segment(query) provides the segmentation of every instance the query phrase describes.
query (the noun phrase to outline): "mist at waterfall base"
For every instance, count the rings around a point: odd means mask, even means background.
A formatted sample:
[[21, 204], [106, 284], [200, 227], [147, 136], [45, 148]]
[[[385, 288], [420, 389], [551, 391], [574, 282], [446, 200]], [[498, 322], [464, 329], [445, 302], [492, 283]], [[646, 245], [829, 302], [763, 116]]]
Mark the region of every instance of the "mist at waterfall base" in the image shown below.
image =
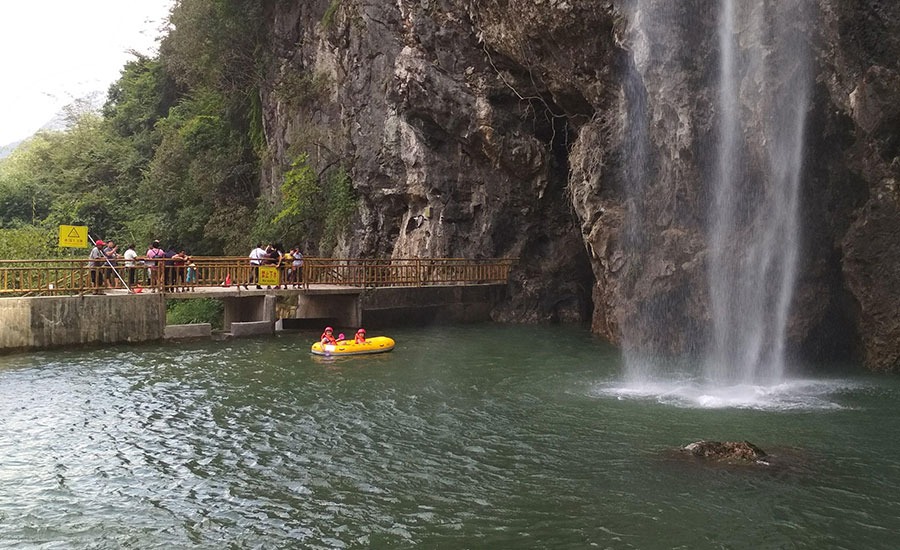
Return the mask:
[[[693, 406], [791, 409], [831, 407], [827, 396], [838, 388], [829, 382], [786, 378], [786, 329], [795, 285], [800, 243], [799, 206], [802, 175], [805, 121], [809, 103], [810, 74], [808, 45], [792, 25], [797, 17], [808, 17], [805, 0], [774, 4], [757, 1], [719, 0], [717, 20], [718, 67], [715, 87], [717, 131], [709, 186], [711, 190], [707, 227], [707, 290], [710, 300], [711, 334], [703, 357], [660, 360], [648, 357], [637, 347], [628, 346], [628, 333], [624, 333], [626, 370], [624, 387], [610, 390], [626, 397], [647, 398]], [[637, 228], [652, 225], [634, 205], [641, 205], [649, 165], [648, 110], [653, 108], [654, 94], [640, 83], [641, 71], [653, 66], [654, 17], [673, 17], [648, 1], [638, 0], [632, 5], [631, 38], [636, 62], [631, 63], [624, 82], [629, 122], [627, 177], [630, 195], [625, 234], [626, 246], [641, 246]]]

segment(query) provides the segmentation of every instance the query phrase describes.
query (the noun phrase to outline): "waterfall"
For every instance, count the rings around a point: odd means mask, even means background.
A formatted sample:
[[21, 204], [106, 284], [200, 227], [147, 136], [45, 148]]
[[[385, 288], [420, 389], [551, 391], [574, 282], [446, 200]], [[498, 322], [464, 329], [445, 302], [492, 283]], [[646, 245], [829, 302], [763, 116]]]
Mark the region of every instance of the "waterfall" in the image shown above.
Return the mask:
[[[645, 69], [649, 60], [649, 48], [648, 38], [640, 22], [644, 12], [640, 7], [642, 0], [638, 0], [632, 14], [631, 39], [633, 56], [626, 59], [627, 68], [624, 75], [623, 85], [626, 102], [626, 133], [628, 137], [624, 153], [627, 161], [623, 180], [626, 192], [625, 217], [621, 243], [624, 249], [639, 253], [647, 248], [645, 235], [646, 213], [642, 207], [647, 188], [649, 173], [648, 99], [640, 69]], [[623, 344], [629, 379], [634, 382], [644, 381], [653, 375], [654, 367], [642, 354], [640, 348], [629, 341], [629, 336], [637, 332], [635, 325], [653, 320], [639, 317], [622, 321]]]
[[705, 368], [707, 378], [716, 384], [777, 383], [784, 375], [785, 332], [795, 283], [800, 241], [798, 220], [805, 120], [809, 97], [809, 76], [803, 44], [786, 13], [775, 13], [775, 3], [759, 1], [721, 0], [719, 19], [718, 145], [708, 228], [708, 277], [713, 333]]
[[[717, 52], [718, 70], [710, 84], [715, 137], [708, 151], [697, 151], [697, 157], [704, 156], [708, 181], [689, 183], [709, 190], [705, 216], [710, 327], [705, 360], [701, 360], [704, 380], [715, 387], [749, 384], [775, 385], [784, 378], [786, 334], [801, 245], [799, 217], [805, 122], [810, 92], [809, 48], [802, 31], [808, 19], [809, 0], [719, 0], [715, 15]], [[631, 53], [623, 83], [627, 118], [626, 167], [624, 177], [628, 194], [622, 246], [637, 256], [649, 242], [639, 232], [653, 227], [650, 213], [642, 211], [647, 200], [647, 176], [655, 162], [664, 167], [678, 161], [653, 157], [672, 150], [653, 142], [648, 130], [656, 101], [665, 105], [666, 71], [698, 71], [672, 61], [692, 58], [697, 53], [684, 43], [670, 43], [674, 35], [683, 41], [698, 40], [700, 13], [688, 14], [689, 21], [672, 19], [685, 16], [678, 3], [652, 0], [628, 1], [630, 19], [626, 37]], [[650, 381], [659, 368], [640, 358], [640, 352], [629, 350], [629, 324], [622, 322], [628, 379]], [[631, 323], [660, 323], [659, 319], [636, 318]], [[653, 56], [656, 51], [667, 57], [668, 65]]]

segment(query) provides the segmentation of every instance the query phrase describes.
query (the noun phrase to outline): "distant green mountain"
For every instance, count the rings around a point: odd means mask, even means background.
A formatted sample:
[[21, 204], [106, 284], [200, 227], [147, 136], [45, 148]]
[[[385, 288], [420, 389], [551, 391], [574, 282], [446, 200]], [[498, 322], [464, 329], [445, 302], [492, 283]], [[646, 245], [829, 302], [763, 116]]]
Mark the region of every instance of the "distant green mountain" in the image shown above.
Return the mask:
[[[79, 98], [76, 99], [61, 109], [51, 118], [38, 129], [36, 133], [51, 131], [62, 131], [68, 128], [72, 120], [76, 119], [81, 115], [88, 112], [92, 112], [99, 113], [105, 100], [105, 93], [101, 91], [92, 91]], [[11, 143], [0, 146], [0, 159], [7, 157], [22, 143], [33, 136], [29, 136], [25, 138]]]
[[21, 140], [0, 146], [0, 160], [10, 155], [24, 140]]

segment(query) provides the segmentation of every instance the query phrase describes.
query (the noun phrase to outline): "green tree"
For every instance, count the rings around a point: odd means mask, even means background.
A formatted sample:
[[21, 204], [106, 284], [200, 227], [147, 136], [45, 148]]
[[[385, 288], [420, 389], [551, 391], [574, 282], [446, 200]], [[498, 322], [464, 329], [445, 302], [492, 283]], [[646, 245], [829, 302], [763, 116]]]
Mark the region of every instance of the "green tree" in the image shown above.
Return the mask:
[[[60, 224], [88, 225], [93, 235], [136, 242], [140, 246], [154, 238], [185, 247], [195, 254], [245, 253], [249, 236], [279, 237], [288, 223], [273, 223], [278, 207], [268, 201], [259, 201], [259, 158], [265, 154], [260, 89], [267, 62], [268, 40], [265, 17], [274, 0], [179, 0], [172, 12], [170, 31], [162, 40], [159, 57], [136, 56], [123, 67], [119, 80], [111, 86], [101, 113], [94, 112], [89, 101], [75, 103], [67, 112], [68, 130], [38, 134], [0, 165], [0, 228], [38, 228], [44, 232]], [[317, 235], [327, 223], [320, 213], [309, 217]], [[313, 78], [307, 87], [314, 91], [319, 85]]]
[[73, 255], [67, 250], [61, 250], [57, 247], [58, 241], [58, 233], [53, 233], [37, 227], [23, 227], [14, 229], [0, 229], [0, 259], [38, 259]]
[[110, 86], [103, 110], [103, 116], [115, 133], [124, 138], [129, 138], [137, 153], [136, 158], [146, 163], [151, 158], [160, 139], [156, 124], [168, 115], [169, 110], [181, 96], [175, 82], [169, 75], [163, 63], [157, 58], [150, 58], [135, 52], [135, 59], [126, 63], [121, 72], [120, 78]]
[[285, 174], [281, 189], [281, 207], [272, 220], [276, 230], [282, 235], [304, 235], [307, 242], [314, 242], [319, 250], [326, 251], [334, 247], [340, 237], [346, 230], [352, 215], [358, 206], [358, 200], [353, 192], [351, 179], [343, 168], [331, 169], [321, 176], [315, 172], [310, 163], [308, 154], [303, 153], [292, 162], [291, 167]]

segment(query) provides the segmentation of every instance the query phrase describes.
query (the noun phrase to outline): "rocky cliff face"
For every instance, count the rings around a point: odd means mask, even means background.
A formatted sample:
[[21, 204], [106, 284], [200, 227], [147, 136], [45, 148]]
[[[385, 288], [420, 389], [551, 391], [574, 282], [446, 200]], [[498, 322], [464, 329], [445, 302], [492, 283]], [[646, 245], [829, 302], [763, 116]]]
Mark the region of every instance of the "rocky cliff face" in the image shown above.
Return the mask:
[[840, 278], [848, 315], [859, 339], [866, 365], [877, 370], [900, 370], [900, 188], [900, 18], [900, 4], [873, 0], [849, 3], [820, 1], [823, 20], [822, 49], [823, 61], [819, 79], [826, 91], [823, 98], [826, 130], [834, 139], [822, 144], [816, 157], [823, 163], [828, 184], [824, 216], [833, 236], [835, 261], [841, 266]]
[[[315, 0], [302, 3], [276, 3], [271, 14], [274, 63], [262, 96], [270, 160], [263, 180], [273, 194], [292, 158], [306, 151], [320, 169], [339, 163], [347, 168], [363, 202], [353, 231], [339, 252], [352, 255], [409, 256], [518, 257], [508, 304], [494, 314], [503, 321], [591, 320], [595, 331], [616, 342], [668, 353], [685, 353], [704, 345], [710, 319], [706, 282], [708, 247], [703, 230], [710, 191], [703, 183], [711, 167], [706, 152], [715, 138], [715, 93], [711, 85], [717, 51], [715, 35], [716, 14], [704, 3], [642, 0], [629, 6], [593, 0], [401, 0], [391, 3], [360, 0]], [[821, 0], [809, 7], [815, 17], [796, 28], [815, 48], [813, 100], [808, 119], [802, 198], [803, 252], [789, 333], [796, 352], [809, 358], [862, 357], [871, 368], [900, 369], [900, 195], [896, 186], [900, 173], [899, 10], [876, 0], [844, 2]], [[636, 37], [633, 18], [643, 10], [661, 23]], [[633, 140], [634, 117], [647, 118], [641, 147]], [[637, 111], [635, 97], [647, 104]]]

